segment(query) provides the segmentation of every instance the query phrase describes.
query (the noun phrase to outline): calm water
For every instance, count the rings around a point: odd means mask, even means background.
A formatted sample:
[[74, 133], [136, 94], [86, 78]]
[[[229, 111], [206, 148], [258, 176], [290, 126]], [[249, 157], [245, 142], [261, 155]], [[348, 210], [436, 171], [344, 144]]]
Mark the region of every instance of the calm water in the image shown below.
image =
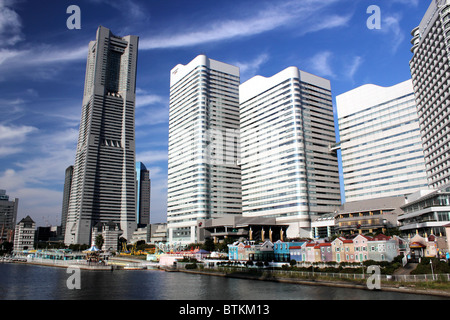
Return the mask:
[[71, 274], [67, 274], [67, 269], [50, 267], [18, 264], [0, 263], [0, 300], [119, 300], [276, 300], [319, 300], [323, 299], [332, 300], [418, 300], [441, 299], [436, 297], [384, 292], [379, 292], [351, 289], [301, 285], [249, 280], [236, 279], [171, 272], [143, 270], [87, 271], [81, 271], [81, 290], [68, 289], [66, 283]]

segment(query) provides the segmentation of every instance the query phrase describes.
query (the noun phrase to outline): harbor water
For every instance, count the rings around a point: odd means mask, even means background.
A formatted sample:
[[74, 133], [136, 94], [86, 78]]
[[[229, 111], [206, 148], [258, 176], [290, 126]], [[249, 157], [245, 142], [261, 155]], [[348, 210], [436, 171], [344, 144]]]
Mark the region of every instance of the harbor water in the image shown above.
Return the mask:
[[130, 270], [96, 271], [81, 270], [79, 280], [80, 289], [68, 287], [68, 280], [71, 275], [66, 268], [61, 268], [12, 263], [0, 263], [0, 300], [193, 300], [219, 300], [223, 301], [244, 300], [262, 300], [266, 301], [275, 300], [437, 300], [442, 298], [432, 296], [389, 292], [293, 284], [230, 278], [154, 270]]

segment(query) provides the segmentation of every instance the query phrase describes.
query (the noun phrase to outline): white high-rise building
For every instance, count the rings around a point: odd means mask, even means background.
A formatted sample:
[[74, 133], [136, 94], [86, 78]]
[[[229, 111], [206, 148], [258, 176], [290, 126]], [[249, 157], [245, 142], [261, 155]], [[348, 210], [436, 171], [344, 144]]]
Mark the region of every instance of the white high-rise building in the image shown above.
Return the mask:
[[169, 242], [189, 243], [198, 242], [199, 220], [222, 217], [231, 214], [241, 214], [241, 181], [239, 160], [239, 89], [240, 77], [239, 68], [234, 66], [210, 59], [204, 55], [200, 55], [186, 65], [178, 65], [171, 70], [170, 87], [169, 146], [168, 169], [168, 194], [167, 215]]
[[425, 159], [429, 185], [434, 188], [439, 188], [450, 182], [450, 67], [450, 0], [433, 0], [425, 14], [419, 26], [412, 30], [411, 34], [413, 37], [411, 41], [413, 46], [411, 49], [413, 56], [410, 62], [411, 73], [413, 81]]
[[340, 144], [342, 156], [342, 162], [345, 196], [345, 201], [349, 202], [376, 198], [406, 195], [427, 187], [427, 180], [421, 138], [413, 88], [411, 79], [391, 87], [382, 87], [370, 84], [359, 87], [336, 97], [337, 110], [339, 121]]
[[288, 224], [287, 237], [309, 237], [311, 230], [311, 217], [332, 212], [341, 204], [338, 163], [336, 153], [331, 150], [336, 141], [330, 81], [302, 71], [295, 67], [290, 67], [269, 78], [257, 76], [240, 85], [240, 124], [243, 216], [276, 218], [277, 223]]
[[117, 37], [109, 29], [99, 26], [96, 39], [89, 44], [82, 112], [76, 155], [73, 172], [65, 235], [65, 244], [91, 244], [91, 230], [98, 223], [118, 223], [125, 239], [130, 239], [136, 227], [136, 190], [135, 167], [135, 93], [138, 47], [138, 36]]

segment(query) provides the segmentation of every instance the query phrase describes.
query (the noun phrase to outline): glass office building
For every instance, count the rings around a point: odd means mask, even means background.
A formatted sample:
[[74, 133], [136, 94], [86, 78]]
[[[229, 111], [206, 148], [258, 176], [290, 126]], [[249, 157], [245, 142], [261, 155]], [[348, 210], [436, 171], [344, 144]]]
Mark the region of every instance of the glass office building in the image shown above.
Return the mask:
[[276, 218], [277, 223], [288, 224], [287, 238], [309, 237], [311, 233], [311, 217], [333, 212], [341, 203], [337, 155], [332, 149], [336, 141], [330, 81], [302, 71], [295, 67], [290, 67], [269, 78], [257, 76], [240, 85], [240, 93], [242, 196], [242, 204], [243, 216]]
[[199, 241], [199, 220], [222, 217], [231, 214], [241, 214], [241, 181], [239, 160], [239, 87], [240, 77], [239, 68], [209, 58], [204, 55], [200, 55], [186, 65], [178, 65], [171, 70], [170, 90], [169, 138], [167, 215], [169, 242], [192, 243]]
[[421, 138], [414, 94], [411, 79], [391, 87], [383, 87], [370, 84], [359, 87], [336, 97], [337, 110], [339, 121], [340, 145], [342, 157], [342, 167], [346, 202], [405, 195], [427, 187], [427, 179]]

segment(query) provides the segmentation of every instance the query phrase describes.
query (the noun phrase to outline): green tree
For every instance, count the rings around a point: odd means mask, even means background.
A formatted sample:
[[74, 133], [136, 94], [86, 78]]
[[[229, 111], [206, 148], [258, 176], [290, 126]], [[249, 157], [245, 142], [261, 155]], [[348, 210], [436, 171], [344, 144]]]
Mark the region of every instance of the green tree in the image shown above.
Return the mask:
[[104, 239], [102, 235], [103, 234], [100, 234], [96, 236], [95, 240], [95, 244], [97, 248], [101, 249], [104, 243]]

